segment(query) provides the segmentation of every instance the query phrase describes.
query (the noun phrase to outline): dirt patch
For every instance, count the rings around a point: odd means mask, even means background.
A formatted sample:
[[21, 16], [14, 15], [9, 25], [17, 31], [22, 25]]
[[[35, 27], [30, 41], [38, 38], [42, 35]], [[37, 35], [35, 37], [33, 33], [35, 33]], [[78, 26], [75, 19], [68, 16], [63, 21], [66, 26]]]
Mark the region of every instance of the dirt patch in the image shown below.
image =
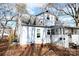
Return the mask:
[[22, 47], [24, 46], [16, 45], [10, 46], [5, 52], [3, 51], [4, 54], [2, 55], [7, 56], [74, 56], [79, 55], [79, 49], [75, 50], [77, 49], [65, 48], [61, 46], [59, 46], [52, 44], [54, 45], [48, 44], [43, 45], [41, 44], [35, 44], [33, 45], [29, 45]]

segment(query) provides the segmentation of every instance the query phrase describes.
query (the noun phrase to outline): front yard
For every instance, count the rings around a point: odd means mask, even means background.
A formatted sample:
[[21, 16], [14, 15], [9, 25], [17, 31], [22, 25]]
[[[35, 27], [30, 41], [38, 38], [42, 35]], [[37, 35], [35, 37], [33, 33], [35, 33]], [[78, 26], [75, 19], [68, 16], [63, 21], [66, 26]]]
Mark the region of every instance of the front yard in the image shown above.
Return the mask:
[[35, 44], [22, 46], [14, 44], [9, 45], [7, 42], [8, 41], [1, 43], [0, 44], [0, 55], [3, 56], [75, 56], [79, 55], [79, 49], [75, 50], [77, 49], [67, 48], [66, 48], [59, 46], [52, 44], [54, 45], [48, 44], [41, 45], [39, 44]]

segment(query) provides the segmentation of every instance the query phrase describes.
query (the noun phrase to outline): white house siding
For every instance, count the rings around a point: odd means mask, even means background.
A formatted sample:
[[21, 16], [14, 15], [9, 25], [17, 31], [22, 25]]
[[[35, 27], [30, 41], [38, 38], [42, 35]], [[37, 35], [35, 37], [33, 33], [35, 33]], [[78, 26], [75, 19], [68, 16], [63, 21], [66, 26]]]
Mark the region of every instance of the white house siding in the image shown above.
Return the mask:
[[44, 28], [42, 36], [43, 38], [43, 43], [45, 44], [46, 43], [50, 43], [50, 35], [47, 34], [47, 32], [48, 28]]
[[29, 39], [28, 37], [27, 41], [28, 39], [27, 43], [31, 43], [32, 41], [32, 27], [27, 27], [29, 28], [29, 32], [28, 30], [27, 35], [29, 35]]
[[[54, 26], [55, 24], [55, 22], [56, 20], [54, 15], [49, 15], [49, 19], [50, 17], [49, 21], [47, 18], [46, 21], [46, 25], [49, 26]], [[47, 16], [47, 15], [46, 14], [46, 16]]]
[[[50, 43], [50, 39], [48, 35], [47, 34], [47, 29], [45, 28], [36, 27], [35, 30], [35, 42], [36, 44], [40, 44], [44, 43], [42, 44], [49, 43]], [[40, 29], [40, 37], [38, 39], [37, 36], [37, 29]]]
[[[23, 26], [21, 30], [21, 35], [20, 35], [20, 44], [30, 44], [30, 43], [42, 44], [42, 43], [45, 44], [45, 43], [50, 43], [50, 35], [47, 34], [47, 30], [48, 30], [48, 28], [40, 28], [40, 27], [27, 27], [27, 26]], [[61, 34], [61, 35], [52, 35], [52, 40], [54, 44], [60, 45], [59, 46], [62, 46], [68, 48], [69, 47], [69, 37], [66, 35]], [[40, 32], [40, 37], [39, 38], [37, 38], [37, 29], [40, 29], [39, 33]], [[65, 40], [62, 39], [62, 40], [60, 40], [60, 37], [65, 38]], [[74, 37], [74, 36], [73, 36]], [[73, 39], [74, 39], [74, 38]]]
[[55, 24], [55, 22], [56, 20], [54, 15], [50, 15], [50, 22], [53, 27]]
[[34, 43], [35, 39], [35, 34], [34, 30], [35, 28], [34, 27], [22, 26], [20, 38], [20, 44], [27, 44]]
[[50, 35], [47, 34], [48, 28], [46, 28], [45, 36], [46, 34], [45, 39], [46, 39], [46, 43], [50, 43]]
[[69, 37], [66, 35], [64, 35], [65, 39], [64, 46], [65, 48], [69, 48]]
[[[65, 47], [66, 48], [70, 47], [69, 46], [69, 40], [67, 35], [52, 35], [52, 40], [54, 44]], [[61, 38], [65, 38], [65, 41], [64, 39], [60, 40], [60, 36]]]
[[27, 33], [28, 37], [27, 42], [28, 44], [36, 42], [35, 41], [35, 28], [33, 27], [28, 27], [29, 29]]
[[[20, 42], [21, 46], [23, 44], [28, 44], [33, 43], [40, 44], [44, 43], [42, 44], [49, 43], [50, 43], [50, 37], [51, 36], [47, 35], [47, 29], [43, 28], [36, 27], [32, 27], [22, 26], [20, 37]], [[40, 29], [40, 37], [38, 39], [37, 36], [37, 29]]]
[[23, 26], [21, 30], [23, 31], [21, 31], [20, 40], [20, 44], [22, 45], [26, 44], [27, 40], [27, 27]]

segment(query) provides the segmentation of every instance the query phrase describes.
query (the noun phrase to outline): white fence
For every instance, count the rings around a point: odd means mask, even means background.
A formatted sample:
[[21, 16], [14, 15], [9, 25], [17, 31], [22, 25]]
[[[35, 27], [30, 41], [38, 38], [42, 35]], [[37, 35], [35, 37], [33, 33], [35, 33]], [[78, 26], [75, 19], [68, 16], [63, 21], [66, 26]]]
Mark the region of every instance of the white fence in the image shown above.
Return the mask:
[[79, 45], [79, 35], [72, 35], [72, 41], [71, 39], [72, 43], [74, 43], [78, 45]]

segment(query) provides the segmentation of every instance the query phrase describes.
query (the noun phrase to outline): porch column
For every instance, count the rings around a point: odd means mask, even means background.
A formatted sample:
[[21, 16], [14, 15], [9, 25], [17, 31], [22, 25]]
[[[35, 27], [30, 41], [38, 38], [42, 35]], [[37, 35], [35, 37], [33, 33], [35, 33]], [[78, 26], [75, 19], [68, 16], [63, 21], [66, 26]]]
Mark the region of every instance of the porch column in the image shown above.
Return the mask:
[[29, 27], [27, 25], [27, 44], [29, 40]]
[[52, 36], [51, 29], [53, 28], [50, 28], [50, 40], [51, 42], [50, 43], [52, 44]]
[[64, 33], [64, 28], [61, 28], [61, 32], [62, 30], [61, 35], [65, 34]]

